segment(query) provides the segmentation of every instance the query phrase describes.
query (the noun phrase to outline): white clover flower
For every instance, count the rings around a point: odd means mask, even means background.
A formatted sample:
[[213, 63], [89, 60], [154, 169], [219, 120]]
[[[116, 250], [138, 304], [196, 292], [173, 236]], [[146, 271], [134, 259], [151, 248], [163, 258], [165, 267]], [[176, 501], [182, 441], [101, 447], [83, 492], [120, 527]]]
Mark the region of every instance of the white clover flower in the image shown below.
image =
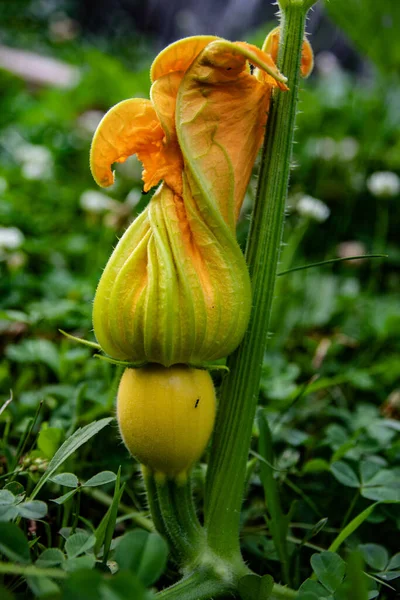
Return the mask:
[[325, 51], [318, 53], [315, 59], [316, 65], [319, 72], [323, 75], [329, 77], [334, 73], [341, 70], [340, 64], [336, 56], [332, 52], [328, 51]]
[[18, 228], [14, 227], [5, 227], [7, 228], [0, 227], [0, 248], [8, 250], [14, 250], [20, 247], [24, 241], [24, 236], [22, 232]]
[[79, 202], [82, 209], [89, 213], [101, 213], [111, 209], [114, 207], [115, 201], [113, 200], [105, 194], [94, 190], [87, 190], [81, 194]]
[[320, 138], [316, 138], [310, 139], [308, 143], [306, 148], [309, 155], [329, 161], [336, 157], [338, 153], [338, 147], [336, 142], [333, 138], [327, 137], [322, 137]]
[[397, 196], [400, 192], [400, 178], [396, 173], [388, 171], [374, 172], [367, 180], [367, 186], [371, 194], [377, 197], [390, 197]]
[[302, 216], [309, 218], [321, 223], [327, 220], [330, 214], [330, 209], [325, 203], [320, 200], [308, 195], [304, 195], [297, 201], [296, 208], [297, 212]]
[[24, 143], [15, 148], [14, 155], [16, 159], [21, 165], [22, 173], [26, 179], [33, 180], [48, 179], [51, 175], [53, 164], [53, 159], [52, 154], [48, 148], [44, 146]]

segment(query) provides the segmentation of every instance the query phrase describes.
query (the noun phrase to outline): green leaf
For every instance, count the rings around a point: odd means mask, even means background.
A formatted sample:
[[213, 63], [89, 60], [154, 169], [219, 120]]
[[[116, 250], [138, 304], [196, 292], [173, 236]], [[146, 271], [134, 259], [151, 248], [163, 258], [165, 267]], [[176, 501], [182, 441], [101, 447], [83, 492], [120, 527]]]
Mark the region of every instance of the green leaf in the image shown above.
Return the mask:
[[85, 533], [75, 533], [69, 537], [66, 541], [65, 546], [65, 550], [69, 559], [74, 558], [80, 555], [94, 547], [96, 539], [94, 535], [92, 535]]
[[14, 520], [18, 515], [18, 509], [16, 505], [2, 505], [4, 506], [0, 506], [0, 522], [8, 522]]
[[331, 598], [330, 592], [327, 590], [319, 583], [310, 579], [308, 579], [300, 586], [296, 600], [319, 600], [322, 598], [326, 599]]
[[78, 487], [78, 483], [79, 483], [78, 479], [76, 475], [72, 473], [59, 473], [61, 474], [57, 474], [50, 478], [51, 481], [58, 484], [62, 486], [74, 488]]
[[375, 508], [379, 503], [375, 503], [370, 506], [358, 515], [343, 529], [335, 539], [330, 546], [328, 550], [334, 553], [346, 539], [369, 517]]
[[3, 600], [14, 600], [14, 598], [15, 598], [11, 592], [2, 585], [0, 583], [0, 598]]
[[116, 479], [116, 474], [110, 471], [102, 471], [92, 477], [84, 483], [82, 485], [86, 487], [94, 487], [104, 485], [108, 483], [114, 482]]
[[382, 469], [382, 465], [374, 461], [368, 460], [363, 460], [360, 465], [360, 469], [361, 481], [363, 486], [368, 484], [371, 479]]
[[352, 468], [346, 463], [342, 461], [339, 461], [332, 463], [330, 469], [335, 478], [341, 483], [346, 486], [356, 488], [360, 488], [360, 483], [358, 478], [356, 474]]
[[395, 472], [388, 469], [380, 469], [374, 476], [370, 478], [366, 484], [364, 484], [361, 490], [361, 495], [366, 498], [377, 501], [392, 503], [400, 502], [400, 477]]
[[66, 582], [63, 592], [63, 600], [98, 600], [101, 598], [99, 589], [102, 579], [100, 572], [96, 570], [81, 569], [75, 572], [71, 573]]
[[18, 500], [13, 493], [9, 490], [4, 489], [0, 491], [0, 522], [8, 522], [13, 520], [18, 514], [18, 510], [17, 503], [18, 505]]
[[35, 597], [42, 598], [40, 597], [53, 598], [57, 598], [60, 590], [58, 585], [53, 581], [50, 578], [41, 576], [39, 577], [31, 576], [27, 576], [26, 579], [29, 586]]
[[120, 476], [121, 468], [119, 467], [115, 484], [114, 494], [112, 503], [108, 510], [106, 515], [107, 519], [105, 523], [103, 540], [104, 541], [103, 564], [106, 564], [111, 545], [113, 535], [115, 528], [118, 511], [119, 503], [122, 496], [124, 490], [125, 484], [120, 488]]
[[73, 558], [68, 558], [63, 565], [63, 568], [68, 572], [73, 572], [78, 570], [87, 569], [93, 569], [96, 562], [96, 558], [92, 555], [86, 555], [82, 556], [78, 556]]
[[302, 546], [315, 536], [324, 528], [328, 521], [328, 518], [322, 518], [315, 524], [313, 526], [306, 534], [301, 544], [301, 546]]
[[127, 569], [136, 574], [146, 587], [155, 583], [165, 569], [168, 553], [168, 546], [164, 539], [157, 533], [149, 533], [140, 529], [136, 529], [124, 535], [119, 541], [115, 551], [115, 559], [121, 569]]
[[42, 501], [35, 500], [22, 503], [17, 506], [18, 512], [21, 517], [33, 520], [41, 519], [47, 515], [48, 509], [47, 504]]
[[25, 489], [23, 485], [16, 481], [11, 481], [5, 485], [3, 489], [5, 490], [9, 490], [14, 496], [23, 496], [25, 493]]
[[7, 345], [6, 352], [7, 357], [14, 361], [22, 363], [31, 363], [36, 364], [41, 362], [53, 370], [56, 375], [59, 371], [59, 354], [57, 346], [48, 340], [44, 339], [25, 339], [17, 345]]
[[96, 543], [94, 547], [94, 554], [97, 556], [99, 553], [102, 546], [104, 542], [106, 532], [108, 524], [111, 514], [111, 505], [105, 514], [102, 519], [99, 525], [95, 531]]
[[264, 411], [259, 411], [257, 420], [259, 428], [259, 453], [266, 461], [260, 461], [260, 475], [264, 490], [266, 504], [269, 514], [268, 523], [277, 553], [282, 564], [285, 581], [289, 583], [289, 559], [286, 540], [289, 526], [289, 517], [283, 513], [281, 500], [279, 496], [278, 484], [275, 478], [272, 466], [274, 461], [271, 433], [269, 427], [266, 415]]
[[109, 417], [89, 424], [84, 427], [79, 429], [63, 443], [51, 460], [46, 471], [42, 476], [31, 494], [31, 499], [34, 499], [35, 497], [46, 482], [65, 461], [81, 446], [100, 431], [114, 419]]
[[62, 430], [57, 428], [51, 427], [46, 428], [42, 428], [39, 434], [37, 441], [37, 445], [39, 449], [44, 455], [46, 458], [51, 459], [54, 455], [59, 447], [64, 434]]
[[61, 565], [65, 560], [65, 555], [60, 549], [56, 548], [48, 548], [41, 553], [35, 562], [35, 566], [44, 568], [53, 567]]
[[11, 491], [5, 489], [1, 489], [3, 490], [0, 490], [0, 507], [4, 506], [9, 507], [9, 506], [14, 504], [16, 499], [14, 495]]
[[25, 536], [18, 526], [12, 523], [0, 523], [0, 553], [4, 554], [9, 560], [26, 564], [30, 562], [30, 555], [28, 542]]
[[90, 534], [84, 529], [78, 527], [74, 530], [70, 527], [62, 527], [59, 531], [59, 533], [64, 540], [66, 540], [74, 533], [81, 533], [86, 535]]
[[361, 554], [358, 552], [352, 552], [349, 557], [347, 564], [347, 570], [348, 576], [347, 578], [348, 600], [368, 600], [368, 593], [367, 578], [363, 571], [363, 560]]
[[267, 600], [270, 598], [273, 589], [274, 581], [270, 575], [261, 576], [250, 574], [240, 578], [238, 586], [240, 597], [244, 600]]
[[388, 571], [380, 572], [375, 574], [379, 579], [385, 581], [385, 582], [394, 580], [399, 578], [400, 576], [400, 570], [391, 570], [393, 571]]
[[[336, 423], [332, 423], [326, 427], [325, 432], [325, 436], [326, 444], [330, 446], [333, 450], [337, 450], [349, 441], [349, 435], [346, 429], [342, 426]], [[319, 379], [316, 383], [320, 383]]]
[[311, 565], [321, 584], [333, 593], [339, 587], [343, 580], [346, 568], [345, 562], [336, 553], [325, 551], [318, 554], [313, 554], [311, 558]]
[[381, 546], [381, 545], [370, 543], [358, 545], [358, 549], [360, 550], [365, 561], [369, 566], [378, 571], [384, 571], [389, 561], [389, 556], [388, 552], [385, 547]]
[[78, 488], [74, 488], [76, 489], [71, 490], [63, 495], [54, 499], [52, 499], [52, 502], [54, 502], [60, 505], [64, 504], [66, 502], [71, 498], [78, 492]]
[[388, 570], [392, 570], [399, 569], [400, 567], [400, 552], [396, 554], [391, 558], [387, 567]]
[[302, 475], [306, 474], [324, 472], [330, 470], [330, 465], [326, 460], [317, 458], [307, 461], [304, 465], [302, 471]]
[[120, 571], [110, 579], [101, 583], [101, 600], [127, 600], [127, 590], [129, 590], [129, 598], [136, 600], [150, 600], [154, 598], [153, 594], [145, 589], [141, 581], [132, 573], [128, 571]]
[[400, 502], [400, 483], [393, 483], [386, 486], [378, 486], [374, 487], [362, 488], [361, 495], [365, 498], [379, 502], [392, 503], [396, 503]]

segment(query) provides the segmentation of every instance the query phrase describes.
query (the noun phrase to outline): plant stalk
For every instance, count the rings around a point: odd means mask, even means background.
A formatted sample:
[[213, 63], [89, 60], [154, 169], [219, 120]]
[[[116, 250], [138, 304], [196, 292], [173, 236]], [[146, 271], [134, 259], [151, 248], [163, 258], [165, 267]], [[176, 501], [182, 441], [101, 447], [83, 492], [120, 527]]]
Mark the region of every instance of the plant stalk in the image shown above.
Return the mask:
[[239, 528], [247, 459], [258, 396], [260, 377], [270, 318], [280, 251], [291, 158], [299, 84], [301, 55], [305, 25], [306, 9], [301, 0], [282, 2], [281, 39], [277, 66], [288, 78], [289, 91], [275, 93], [271, 104], [264, 145], [258, 186], [246, 253], [253, 290], [253, 309], [247, 332], [240, 346], [228, 361], [229, 372], [222, 384], [217, 422], [213, 439], [207, 478], [205, 515], [208, 543], [211, 549], [222, 557], [236, 560], [240, 557]]
[[177, 558], [180, 565], [189, 565], [196, 561], [201, 553], [204, 551], [205, 541], [204, 531], [201, 527], [194, 510], [193, 501], [190, 491], [190, 484], [186, 483], [182, 485], [178, 482], [173, 480], [167, 480], [159, 481], [155, 479], [157, 495], [157, 499], [164, 530], [170, 543], [173, 554]]
[[[198, 570], [185, 577], [175, 584], [170, 587], [163, 590], [157, 594], [157, 600], [210, 600], [210, 598], [234, 598], [233, 594], [235, 589], [233, 585], [215, 577], [215, 574], [206, 570]], [[293, 600], [297, 597], [297, 592], [289, 588], [274, 583], [272, 594], [269, 600]]]
[[198, 570], [189, 575], [170, 587], [165, 589], [157, 594], [157, 599], [162, 600], [207, 600], [211, 598], [216, 598], [227, 594], [232, 591], [232, 587], [223, 582], [213, 578], [212, 574], [202, 570]]
[[154, 525], [158, 532], [166, 538], [168, 538], [167, 532], [164, 525], [157, 495], [156, 484], [154, 477], [151, 471], [143, 465], [141, 467], [146, 490], [146, 495], [150, 512], [151, 517]]

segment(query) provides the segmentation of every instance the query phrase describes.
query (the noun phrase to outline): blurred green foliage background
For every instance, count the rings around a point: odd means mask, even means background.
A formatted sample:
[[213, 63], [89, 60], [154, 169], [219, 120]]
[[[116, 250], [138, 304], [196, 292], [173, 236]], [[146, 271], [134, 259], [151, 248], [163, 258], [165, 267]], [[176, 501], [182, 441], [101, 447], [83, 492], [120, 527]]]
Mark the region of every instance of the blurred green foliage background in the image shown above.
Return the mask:
[[[400, 6], [395, 0], [334, 0], [317, 6], [310, 20], [311, 42], [316, 50], [314, 74], [303, 83], [280, 271], [316, 262], [371, 253], [386, 254], [387, 258], [350, 260], [297, 271], [279, 277], [269, 346], [265, 356], [260, 403], [272, 427], [278, 477], [286, 510], [297, 499], [292, 517], [291, 538], [296, 586], [309, 576], [311, 551], [328, 547], [335, 533], [373, 501], [384, 501], [346, 543], [349, 548], [361, 547], [369, 572], [387, 572], [390, 555], [398, 552], [400, 484], [400, 257], [399, 236], [400, 214]], [[91, 351], [62, 337], [59, 328], [91, 340], [91, 307], [96, 284], [118, 237], [148, 202], [151, 194], [142, 194], [141, 167], [134, 157], [118, 167], [116, 184], [105, 191], [96, 188], [89, 171], [88, 159], [91, 136], [106, 109], [125, 98], [149, 95], [148, 69], [166, 33], [148, 23], [135, 3], [98, 20], [89, 18], [93, 4], [44, 0], [0, 2], [0, 328], [0, 407], [13, 391], [13, 400], [0, 415], [0, 476], [4, 484], [17, 455], [21, 480], [28, 494], [57, 448], [78, 426], [112, 414], [118, 374], [113, 366], [91, 358]], [[110, 427], [67, 464], [80, 479], [91, 477], [95, 468], [115, 471], [123, 464], [122, 479], [127, 482], [123, 502], [142, 515], [146, 512], [138, 470]], [[243, 548], [250, 565], [261, 573], [279, 571], [273, 544], [265, 528], [263, 499], [257, 460], [249, 462], [249, 494], [243, 517]], [[112, 490], [111, 482], [81, 513], [81, 527], [100, 522]], [[239, 241], [244, 248], [256, 180], [256, 170], [238, 227]], [[393, 589], [372, 580], [369, 597], [394, 598], [399, 589], [395, 576], [386, 579]], [[273, 25], [271, 7], [268, 2], [267, 22], [243, 33], [244, 39], [259, 43]], [[78, 510], [72, 503], [63, 517], [50, 503], [48, 521], [55, 532], [60, 523], [69, 524]], [[321, 517], [328, 517], [328, 526], [317, 533], [315, 546], [303, 537]], [[59, 484], [49, 482], [41, 494], [46, 502], [62, 494]], [[196, 473], [196, 496], [201, 499], [205, 472], [200, 467]], [[40, 534], [39, 552], [46, 525], [38, 524], [38, 533], [25, 531], [31, 540]], [[386, 474], [369, 485], [365, 473]], [[27, 444], [18, 455], [18, 443], [27, 431]], [[162, 583], [173, 581], [174, 572], [166, 572]], [[32, 419], [41, 400], [42, 406], [31, 429]], [[30, 583], [30, 595], [41, 595]], [[172, 37], [175, 28], [165, 26]]]

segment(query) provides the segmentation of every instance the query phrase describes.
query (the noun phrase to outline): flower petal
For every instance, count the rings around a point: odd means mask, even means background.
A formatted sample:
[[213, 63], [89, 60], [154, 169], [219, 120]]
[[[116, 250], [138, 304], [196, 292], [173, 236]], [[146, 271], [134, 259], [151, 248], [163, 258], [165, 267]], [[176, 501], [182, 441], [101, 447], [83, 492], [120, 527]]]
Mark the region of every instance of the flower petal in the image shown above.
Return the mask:
[[191, 36], [193, 37], [184, 38], [168, 46], [161, 52], [157, 56], [152, 65], [150, 72], [151, 81], [153, 82], [163, 76], [172, 72], [185, 72], [189, 67], [201, 51], [211, 42], [220, 38], [213, 36]]
[[[300, 69], [302, 77], [308, 77], [312, 71], [314, 62], [312, 48], [307, 39], [303, 40], [301, 63]], [[278, 26], [269, 33], [263, 45], [262, 50], [270, 54], [273, 60], [276, 62], [278, 57], [280, 34], [280, 27]]]
[[251, 302], [250, 282], [243, 255], [234, 237], [224, 223], [222, 227], [215, 227], [214, 223], [203, 220], [185, 179], [183, 197], [176, 196], [167, 185], [162, 184], [143, 213], [133, 222], [119, 242], [108, 262], [98, 286], [94, 303], [93, 322], [96, 336], [103, 350], [113, 358], [135, 362], [156, 362], [167, 366], [178, 363], [201, 364], [227, 355], [237, 347], [247, 326]]
[[111, 170], [111, 165], [116, 162], [124, 162], [130, 155], [142, 153], [141, 161], [148, 164], [151, 173], [155, 156], [159, 153], [164, 134], [154, 109], [150, 100], [138, 99], [128, 99], [117, 104], [106, 113], [95, 132], [91, 148], [90, 159], [91, 171], [96, 182], [103, 187], [111, 186], [114, 182], [114, 176]]
[[[176, 119], [178, 136], [186, 167], [191, 173], [192, 179], [201, 192], [204, 202], [218, 209], [229, 227], [234, 230], [257, 153], [262, 141], [272, 85], [286, 88], [282, 76], [277, 69], [270, 56], [249, 45], [218, 40], [208, 45], [194, 62], [183, 78], [178, 94]], [[268, 80], [260, 82], [248, 72], [247, 65], [249, 61], [268, 72]], [[280, 81], [276, 82], [274, 76], [279, 77]]]

